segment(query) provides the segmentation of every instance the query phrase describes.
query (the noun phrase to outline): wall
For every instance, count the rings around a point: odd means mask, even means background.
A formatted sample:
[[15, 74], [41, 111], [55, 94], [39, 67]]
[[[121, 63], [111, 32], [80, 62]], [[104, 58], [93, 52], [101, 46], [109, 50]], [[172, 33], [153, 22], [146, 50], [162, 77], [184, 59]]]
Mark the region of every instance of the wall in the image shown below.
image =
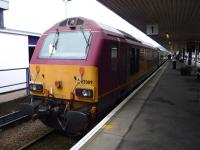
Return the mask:
[[23, 88], [26, 88], [26, 70], [29, 66], [28, 41], [28, 36], [26, 35], [21, 35], [6, 33], [1, 33], [0, 31], [0, 93], [2, 93], [11, 91]]

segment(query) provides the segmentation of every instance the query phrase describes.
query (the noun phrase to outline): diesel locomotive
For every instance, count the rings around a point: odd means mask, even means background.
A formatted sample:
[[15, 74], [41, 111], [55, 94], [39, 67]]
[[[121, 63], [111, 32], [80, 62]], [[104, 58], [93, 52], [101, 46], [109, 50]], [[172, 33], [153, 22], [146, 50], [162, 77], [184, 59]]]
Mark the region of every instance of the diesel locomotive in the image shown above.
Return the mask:
[[146, 45], [142, 43], [130, 35], [124, 32], [82, 17], [77, 17], [75, 18], [68, 18], [56, 24], [44, 33], [39, 40], [36, 47], [30, 63], [30, 86], [31, 104], [25, 106], [25, 110], [30, 110], [34, 118], [38, 118], [46, 125], [69, 133], [80, 132], [87, 128], [88, 124], [100, 114], [104, 113], [107, 109], [117, 102], [121, 96], [126, 94], [137, 84], [158, 67], [160, 63], [160, 59], [159, 50]]

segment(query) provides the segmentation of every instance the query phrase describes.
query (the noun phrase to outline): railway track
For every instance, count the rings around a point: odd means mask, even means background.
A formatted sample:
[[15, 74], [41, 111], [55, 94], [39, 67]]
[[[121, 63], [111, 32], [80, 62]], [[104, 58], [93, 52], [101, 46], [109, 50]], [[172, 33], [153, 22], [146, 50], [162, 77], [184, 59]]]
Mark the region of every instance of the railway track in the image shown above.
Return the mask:
[[16, 111], [14, 112], [0, 117], [0, 129], [2, 129], [14, 124], [18, 123], [25, 120], [30, 119], [30, 116], [29, 115], [25, 115], [22, 111]]
[[39, 137], [33, 140], [27, 144], [19, 148], [18, 150], [25, 150], [31, 147], [38, 142], [46, 138], [50, 135], [56, 130], [52, 129], [50, 131], [43, 135], [42, 135]]

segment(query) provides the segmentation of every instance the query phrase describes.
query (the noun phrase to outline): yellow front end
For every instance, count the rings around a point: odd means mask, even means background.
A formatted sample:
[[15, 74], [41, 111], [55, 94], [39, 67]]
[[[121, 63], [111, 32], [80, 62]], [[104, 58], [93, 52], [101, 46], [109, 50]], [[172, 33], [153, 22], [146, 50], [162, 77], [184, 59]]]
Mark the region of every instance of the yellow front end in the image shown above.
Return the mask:
[[91, 66], [83, 66], [61, 65], [39, 64], [31, 64], [30, 67], [30, 77], [31, 75], [30, 87], [31, 95], [50, 97], [62, 99], [65, 101], [68, 100], [72, 100], [86, 102], [97, 102], [98, 100], [98, 71], [97, 67]]

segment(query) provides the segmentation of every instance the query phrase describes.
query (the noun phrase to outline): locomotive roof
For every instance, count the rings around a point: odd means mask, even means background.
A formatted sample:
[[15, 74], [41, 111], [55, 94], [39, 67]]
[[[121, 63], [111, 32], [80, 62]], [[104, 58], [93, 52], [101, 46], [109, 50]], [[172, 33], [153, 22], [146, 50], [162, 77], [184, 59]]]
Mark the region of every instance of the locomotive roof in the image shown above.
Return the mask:
[[[82, 17], [75, 17], [73, 18], [68, 18], [60, 22], [53, 26], [53, 28], [63, 27], [74, 28], [72, 27], [77, 28], [75, 27], [80, 28], [89, 28], [93, 30], [101, 30], [107, 34], [120, 37], [121, 38], [126, 38], [131, 39], [138, 42], [140, 41], [138, 40], [129, 34], [125, 32], [112, 27], [98, 22], [96, 22], [92, 20]], [[70, 23], [73, 22], [74, 24]]]
[[121, 38], [127, 39], [127, 40], [135, 42], [139, 44], [140, 45], [144, 45], [142, 46], [152, 48], [152, 47], [143, 43], [131, 35], [123, 31], [112, 27], [101, 23], [99, 23], [93, 20], [82, 17], [75, 17], [71, 18], [68, 18], [54, 25], [50, 30], [53, 29], [61, 28], [63, 27], [71, 29], [77, 29], [75, 28], [82, 29], [86, 29], [88, 28], [92, 30], [97, 31], [97, 30], [102, 31], [107, 34], [111, 36], [115, 36]]

